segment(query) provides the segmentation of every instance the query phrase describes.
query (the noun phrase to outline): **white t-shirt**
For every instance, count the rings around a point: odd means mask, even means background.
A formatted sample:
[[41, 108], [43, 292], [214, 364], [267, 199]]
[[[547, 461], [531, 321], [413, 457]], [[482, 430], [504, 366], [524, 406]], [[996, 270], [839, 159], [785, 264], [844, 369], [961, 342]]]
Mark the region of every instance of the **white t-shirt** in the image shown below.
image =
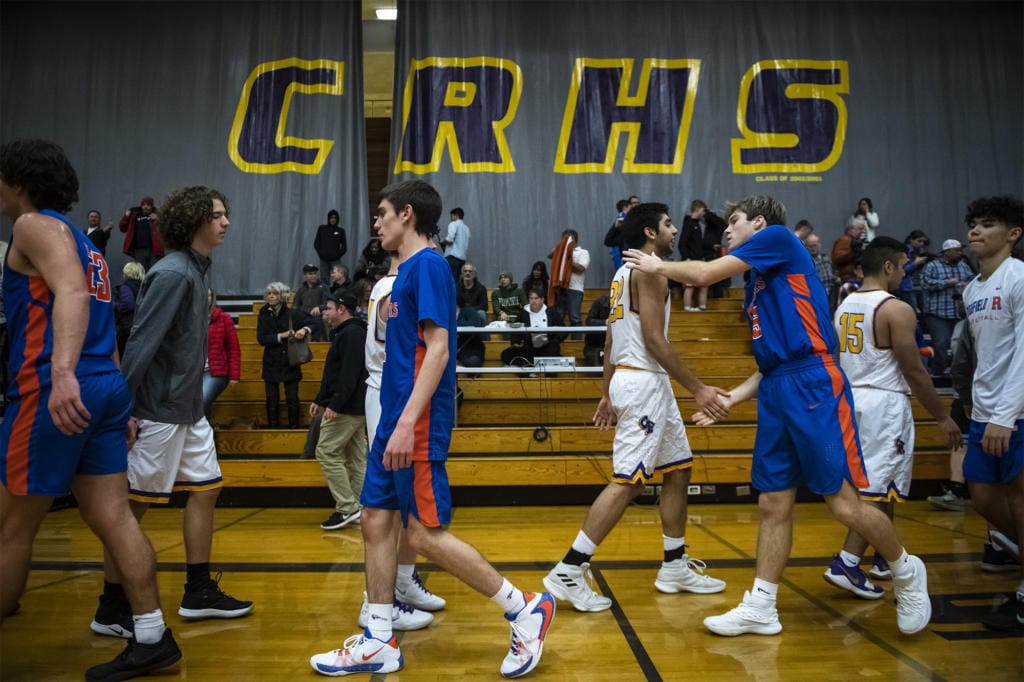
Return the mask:
[[963, 299], [975, 345], [977, 361], [972, 390], [973, 403], [972, 420], [1012, 428], [1016, 421], [1024, 419], [1024, 263], [1011, 257], [1002, 263], [988, 279], [983, 281], [980, 276], [972, 280], [965, 289]]
[[[577, 244], [572, 252], [573, 264], [581, 266], [585, 269], [589, 267], [590, 259], [590, 255], [588, 251]], [[582, 292], [584, 290], [585, 272], [576, 272], [574, 269], [570, 278], [569, 289]]]

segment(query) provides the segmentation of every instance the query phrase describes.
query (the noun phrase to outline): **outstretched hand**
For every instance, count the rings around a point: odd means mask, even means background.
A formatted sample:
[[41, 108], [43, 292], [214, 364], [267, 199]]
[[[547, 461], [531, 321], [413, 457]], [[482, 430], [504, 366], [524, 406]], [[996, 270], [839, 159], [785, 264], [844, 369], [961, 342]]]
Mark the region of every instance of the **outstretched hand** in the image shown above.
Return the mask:
[[[727, 417], [733, 405], [731, 394], [716, 387], [705, 387], [714, 391], [714, 397], [725, 406], [725, 414], [719, 417], [714, 415], [722, 413], [720, 412], [711, 412], [702, 405], [702, 409], [694, 413], [691, 418], [697, 426], [710, 426]], [[700, 400], [698, 397], [698, 402], [700, 405]]]
[[637, 249], [629, 249], [622, 253], [622, 257], [625, 264], [632, 269], [636, 269], [646, 273], [657, 274], [661, 274], [660, 269], [664, 263], [661, 258], [653, 254], [649, 254]]
[[712, 418], [715, 421], [720, 421], [727, 418], [731, 409], [731, 403], [726, 401], [731, 397], [728, 392], [718, 387], [705, 385], [694, 394], [695, 399], [701, 409], [700, 411]]

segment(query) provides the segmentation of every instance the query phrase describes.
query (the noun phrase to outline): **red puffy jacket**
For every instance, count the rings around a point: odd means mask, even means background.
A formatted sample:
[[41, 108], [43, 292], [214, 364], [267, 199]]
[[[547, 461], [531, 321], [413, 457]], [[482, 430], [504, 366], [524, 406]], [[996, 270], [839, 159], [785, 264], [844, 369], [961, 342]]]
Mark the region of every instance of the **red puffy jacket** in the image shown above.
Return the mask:
[[216, 307], [212, 313], [208, 329], [208, 353], [211, 377], [226, 377], [230, 380], [236, 381], [240, 379], [240, 348], [233, 320], [220, 307]]

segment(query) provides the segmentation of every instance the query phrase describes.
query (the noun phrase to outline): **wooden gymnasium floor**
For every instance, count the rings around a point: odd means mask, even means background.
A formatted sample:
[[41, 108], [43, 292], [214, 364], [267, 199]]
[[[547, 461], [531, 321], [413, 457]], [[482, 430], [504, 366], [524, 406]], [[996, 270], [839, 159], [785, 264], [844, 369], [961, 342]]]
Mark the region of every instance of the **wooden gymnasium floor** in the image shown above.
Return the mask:
[[[656, 506], [634, 506], [600, 549], [593, 573], [602, 591], [616, 600], [611, 611], [583, 615], [560, 603], [540, 665], [529, 678], [556, 680], [907, 680], [1024, 680], [1024, 636], [987, 633], [978, 622], [983, 613], [1017, 585], [1015, 574], [983, 574], [978, 567], [985, 529], [978, 515], [932, 511], [924, 501], [899, 506], [898, 525], [911, 548], [926, 559], [935, 615], [926, 632], [910, 638], [898, 634], [891, 594], [876, 602], [861, 601], [824, 583], [821, 573], [844, 536], [821, 504], [799, 504], [793, 556], [780, 592], [780, 613], [784, 629], [781, 636], [722, 638], [707, 633], [701, 619], [734, 606], [751, 584], [757, 517], [754, 505], [693, 505], [687, 539], [693, 555], [709, 562], [709, 572], [729, 582], [720, 595], [667, 595], [656, 592], [652, 583], [662, 551]], [[225, 573], [222, 585], [231, 594], [256, 601], [255, 613], [245, 619], [183, 623], [176, 613], [184, 571], [178, 509], [152, 509], [144, 524], [159, 554], [161, 595], [169, 623], [186, 655], [180, 665], [156, 679], [201, 681], [318, 680], [307, 664], [309, 655], [339, 646], [353, 632], [363, 589], [361, 540], [358, 528], [326, 533], [318, 528], [326, 509], [219, 509], [213, 555]], [[71, 509], [50, 514], [36, 543], [33, 573], [19, 613], [0, 627], [0, 678], [6, 682], [81, 679], [85, 667], [113, 658], [124, 642], [91, 634], [88, 627], [101, 586], [100, 547]], [[494, 606], [443, 572], [424, 566], [426, 583], [450, 603], [427, 630], [399, 634], [407, 666], [391, 680], [495, 680], [508, 642], [508, 628]], [[560, 558], [575, 535], [584, 512], [582, 507], [457, 508], [452, 530], [473, 543], [519, 587], [537, 590], [546, 571]]]

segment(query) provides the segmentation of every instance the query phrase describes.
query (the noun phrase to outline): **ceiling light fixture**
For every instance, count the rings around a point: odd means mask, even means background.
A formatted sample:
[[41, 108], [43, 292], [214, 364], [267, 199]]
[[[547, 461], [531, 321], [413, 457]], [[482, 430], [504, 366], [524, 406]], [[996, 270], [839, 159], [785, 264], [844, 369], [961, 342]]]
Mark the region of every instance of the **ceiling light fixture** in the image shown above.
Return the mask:
[[378, 20], [391, 21], [395, 21], [397, 18], [398, 12], [397, 8], [377, 8], [375, 11]]

